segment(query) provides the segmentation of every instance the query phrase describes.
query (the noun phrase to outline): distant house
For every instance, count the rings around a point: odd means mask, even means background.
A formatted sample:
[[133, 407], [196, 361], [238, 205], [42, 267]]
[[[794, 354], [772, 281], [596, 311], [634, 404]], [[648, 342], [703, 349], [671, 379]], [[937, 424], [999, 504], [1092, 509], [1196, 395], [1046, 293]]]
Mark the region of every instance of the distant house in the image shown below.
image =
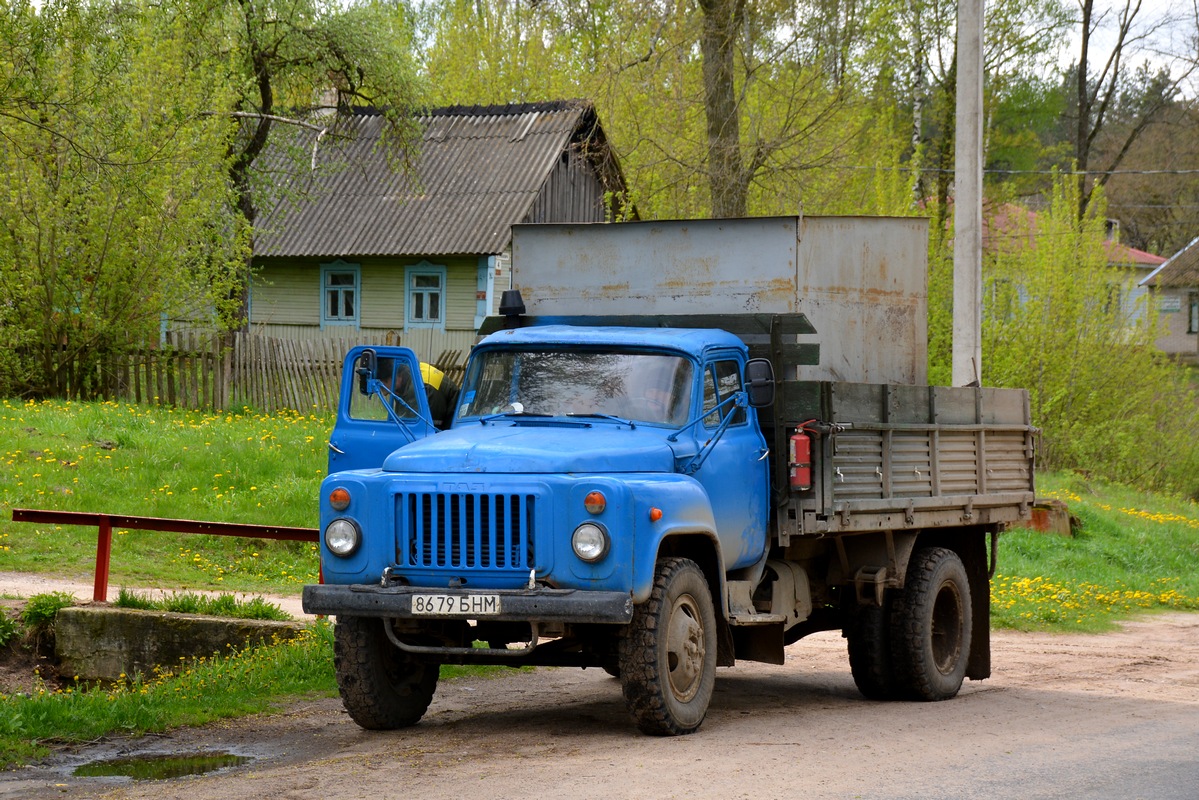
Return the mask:
[[[1108, 264], [1114, 271], [1110, 286], [1112, 300], [1119, 303], [1126, 320], [1138, 319], [1144, 313], [1148, 291], [1142, 284], [1145, 277], [1165, 262], [1165, 258], [1123, 244], [1118, 241], [1118, 225], [1113, 221], [1108, 223], [1106, 247]], [[983, 253], [1012, 252], [1019, 248], [1034, 248], [1037, 242], [1038, 213], [1014, 204], [1006, 203], [984, 209]]]
[[1199, 237], [1140, 281], [1140, 285], [1153, 291], [1162, 321], [1164, 332], [1158, 343], [1159, 348], [1187, 363], [1199, 364]]
[[316, 160], [336, 162], [334, 169], [321, 169], [280, 182], [280, 193], [292, 197], [264, 211], [255, 225], [254, 262], [256, 267], [248, 316], [253, 330], [290, 339], [350, 338], [369, 343], [397, 343], [412, 347], [421, 358], [432, 359], [446, 350], [468, 350], [484, 317], [496, 311], [501, 290], [508, 287], [511, 224], [534, 222], [605, 222], [620, 212], [626, 186], [592, 105], [584, 100], [516, 105], [436, 109], [418, 118], [422, 133], [409, 175], [392, 170], [378, 145], [384, 118], [364, 113], [352, 120], [355, 136], [348, 142], [319, 145]]

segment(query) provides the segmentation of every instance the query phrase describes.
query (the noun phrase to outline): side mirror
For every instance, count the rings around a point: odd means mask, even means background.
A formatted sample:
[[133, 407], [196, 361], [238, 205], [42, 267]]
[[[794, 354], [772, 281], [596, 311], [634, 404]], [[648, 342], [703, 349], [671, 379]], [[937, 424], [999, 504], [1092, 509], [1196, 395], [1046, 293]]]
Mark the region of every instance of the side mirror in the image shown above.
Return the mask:
[[745, 368], [745, 384], [748, 396], [748, 404], [754, 408], [761, 408], [773, 405], [775, 398], [775, 379], [772, 363], [769, 359], [761, 358], [755, 358], [748, 361]]
[[377, 359], [376, 352], [372, 349], [367, 349], [362, 352], [359, 357], [359, 365], [356, 370], [359, 382], [359, 393], [365, 395], [369, 392], [368, 386], [369, 380], [376, 376], [377, 368]]

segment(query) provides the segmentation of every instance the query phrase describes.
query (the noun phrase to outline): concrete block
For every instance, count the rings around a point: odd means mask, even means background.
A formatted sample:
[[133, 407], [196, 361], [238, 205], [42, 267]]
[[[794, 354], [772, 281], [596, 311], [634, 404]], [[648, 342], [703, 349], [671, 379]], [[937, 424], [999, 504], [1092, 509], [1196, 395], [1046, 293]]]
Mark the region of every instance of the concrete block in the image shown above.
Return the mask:
[[1070, 514], [1066, 503], [1058, 499], [1038, 498], [1033, 505], [1031, 521], [1029, 527], [1034, 530], [1069, 537], [1073, 535], [1073, 529], [1078, 523], [1077, 519]]
[[240, 619], [118, 608], [101, 605], [66, 607], [57, 613], [54, 629], [56, 653], [61, 662], [60, 674], [90, 681], [119, 681], [122, 674], [131, 677], [138, 672], [149, 676], [157, 665], [172, 669], [179, 665], [181, 658], [187, 661], [216, 653], [224, 655], [230, 652], [229, 644], [238, 649], [262, 643], [293, 638], [304, 628], [304, 623]]

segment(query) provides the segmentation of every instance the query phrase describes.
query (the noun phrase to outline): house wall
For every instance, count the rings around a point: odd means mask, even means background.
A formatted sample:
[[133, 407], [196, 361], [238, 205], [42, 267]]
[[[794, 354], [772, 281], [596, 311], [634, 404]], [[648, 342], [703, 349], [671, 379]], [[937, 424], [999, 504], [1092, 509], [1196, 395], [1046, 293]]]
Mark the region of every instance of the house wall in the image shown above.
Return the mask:
[[1156, 292], [1157, 305], [1160, 315], [1162, 334], [1156, 342], [1158, 348], [1164, 352], [1191, 363], [1199, 363], [1199, 333], [1187, 330], [1191, 327], [1191, 304], [1199, 300], [1199, 288], [1193, 289], [1164, 288]]
[[571, 147], [561, 153], [550, 175], [523, 222], [535, 223], [584, 222], [604, 222], [606, 215], [604, 199], [604, 187], [587, 161], [575, 148]]
[[[271, 336], [307, 340], [324, 338], [337, 339], [353, 338], [363, 343], [400, 344], [411, 347], [424, 360], [434, 360], [445, 350], [467, 351], [475, 343], [480, 271], [488, 268], [476, 256], [394, 259], [346, 258], [341, 261], [359, 266], [358, 303], [358, 320], [356, 324], [322, 323], [323, 290], [321, 283], [321, 265], [336, 262], [333, 258], [264, 260], [259, 263], [251, 293], [250, 324], [255, 331]], [[435, 327], [406, 325], [405, 267], [429, 264], [445, 267], [444, 324]]]

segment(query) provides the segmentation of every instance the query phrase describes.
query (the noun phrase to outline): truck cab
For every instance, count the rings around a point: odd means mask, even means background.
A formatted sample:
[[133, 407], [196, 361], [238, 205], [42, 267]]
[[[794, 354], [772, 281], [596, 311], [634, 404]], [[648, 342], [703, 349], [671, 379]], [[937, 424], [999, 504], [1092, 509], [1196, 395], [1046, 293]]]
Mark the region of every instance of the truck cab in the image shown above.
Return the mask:
[[[656, 590], [664, 553], [686, 552], [690, 581], [702, 580], [704, 598], [689, 600], [685, 620], [699, 619], [696, 630], [671, 645], [695, 658], [716, 660], [714, 596], [718, 598], [726, 574], [755, 567], [765, 557], [770, 509], [769, 451], [753, 407], [769, 401], [769, 363], [750, 363], [742, 340], [724, 331], [542, 325], [501, 331], [486, 338], [471, 352], [452, 427], [436, 435], [423, 409], [413, 360], [403, 353], [359, 349], [347, 361], [342, 409], [333, 438], [331, 467], [348, 460], [347, 449], [368, 459], [391, 443], [398, 444], [375, 468], [339, 470], [324, 480], [321, 496], [322, 562], [325, 585], [305, 589], [306, 610], [339, 616], [339, 629], [351, 615], [372, 630], [386, 628], [379, 646], [422, 674], [447, 660], [593, 665], [621, 672], [619, 635]], [[706, 708], [711, 669], [693, 668], [703, 686], [692, 687]], [[379, 697], [370, 698], [358, 715], [374, 720]], [[758, 371], [752, 403], [745, 375]]]

